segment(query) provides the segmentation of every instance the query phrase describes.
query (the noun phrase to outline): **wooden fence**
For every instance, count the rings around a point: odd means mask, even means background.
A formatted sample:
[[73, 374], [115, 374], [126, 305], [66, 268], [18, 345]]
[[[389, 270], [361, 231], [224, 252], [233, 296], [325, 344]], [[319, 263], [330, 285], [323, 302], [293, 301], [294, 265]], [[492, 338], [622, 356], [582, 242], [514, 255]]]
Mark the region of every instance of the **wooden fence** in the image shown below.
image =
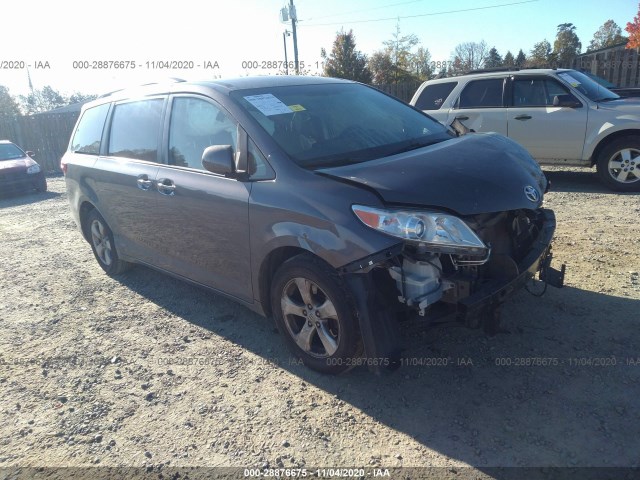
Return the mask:
[[607, 80], [617, 86], [622, 87], [636, 87], [640, 86], [640, 60], [638, 49], [626, 49], [622, 46], [603, 49], [577, 56], [567, 67], [581, 70], [585, 70], [591, 73]]
[[422, 82], [401, 82], [403, 83], [391, 84], [386, 84], [370, 85], [405, 102], [408, 103], [411, 99]]
[[78, 111], [70, 113], [46, 113], [29, 116], [0, 116], [0, 139], [9, 140], [17, 144], [24, 150], [34, 151], [35, 158], [47, 173], [55, 173], [60, 172], [59, 162], [67, 148], [72, 130], [79, 115]]

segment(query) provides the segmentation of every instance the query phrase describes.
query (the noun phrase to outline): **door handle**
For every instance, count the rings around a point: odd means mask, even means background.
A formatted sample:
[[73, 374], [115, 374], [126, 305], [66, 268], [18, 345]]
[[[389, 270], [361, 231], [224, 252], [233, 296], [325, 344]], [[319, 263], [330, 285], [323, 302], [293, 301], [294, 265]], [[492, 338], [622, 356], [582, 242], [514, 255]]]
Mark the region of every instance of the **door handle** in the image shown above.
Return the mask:
[[176, 187], [172, 180], [164, 178], [166, 179], [159, 179], [157, 182], [157, 188], [160, 194], [170, 196], [174, 195]]
[[528, 120], [532, 118], [532, 116], [524, 114], [520, 115], [513, 117], [517, 120]]
[[468, 120], [469, 118], [469, 117], [465, 115], [460, 115], [462, 116], [456, 116], [455, 119], [461, 121]]
[[137, 177], [137, 187], [142, 190], [145, 191], [149, 190], [153, 182], [152, 181], [148, 179], [148, 175], [144, 174], [142, 174]]

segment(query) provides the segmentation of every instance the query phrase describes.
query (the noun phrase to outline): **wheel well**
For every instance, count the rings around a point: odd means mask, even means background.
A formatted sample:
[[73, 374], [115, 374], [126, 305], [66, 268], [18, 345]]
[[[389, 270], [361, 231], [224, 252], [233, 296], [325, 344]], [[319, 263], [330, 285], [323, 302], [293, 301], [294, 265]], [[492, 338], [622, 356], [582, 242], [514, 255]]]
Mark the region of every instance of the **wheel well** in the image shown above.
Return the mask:
[[85, 240], [89, 241], [90, 236], [87, 227], [85, 220], [90, 212], [96, 208], [89, 202], [85, 200], [80, 207], [79, 211], [79, 215], [81, 227], [82, 232]]
[[263, 310], [266, 316], [271, 316], [271, 303], [270, 298], [271, 282], [276, 271], [284, 262], [297, 255], [304, 253], [313, 255], [313, 253], [298, 247], [281, 247], [270, 252], [261, 265], [259, 275], [259, 295]]
[[606, 137], [601, 140], [598, 144], [594, 150], [592, 155], [590, 159], [590, 164], [592, 167], [596, 164], [601, 151], [608, 145], [612, 142], [621, 138], [629, 136], [640, 136], [640, 130], [622, 130], [613, 133]]

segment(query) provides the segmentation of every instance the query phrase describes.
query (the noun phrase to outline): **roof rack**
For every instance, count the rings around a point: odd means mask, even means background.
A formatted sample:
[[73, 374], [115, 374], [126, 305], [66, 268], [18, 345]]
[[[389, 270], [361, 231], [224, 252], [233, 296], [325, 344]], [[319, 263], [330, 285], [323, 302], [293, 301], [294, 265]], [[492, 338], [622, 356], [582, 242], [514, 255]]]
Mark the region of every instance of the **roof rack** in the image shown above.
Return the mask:
[[495, 67], [482, 69], [478, 69], [469, 71], [465, 74], [489, 73], [498, 72], [514, 72], [526, 69], [526, 70], [545, 69], [557, 70], [557, 67], [549, 67], [532, 66], [524, 68], [518, 67]]
[[[129, 86], [128, 87], [111, 91], [100, 95], [96, 98], [103, 98], [133, 87]], [[178, 83], [185, 82], [188, 80], [182, 78], [174, 77], [168, 77], [167, 80], [171, 83]], [[157, 82], [150, 82], [134, 86], [137, 87], [142, 87], [152, 85], [159, 85], [157, 84], [168, 83], [166, 82], [161, 82], [155, 81]]]
[[469, 71], [467, 74], [488, 73], [494, 72], [515, 71], [519, 71], [521, 67], [490, 67], [492, 68], [478, 69]]

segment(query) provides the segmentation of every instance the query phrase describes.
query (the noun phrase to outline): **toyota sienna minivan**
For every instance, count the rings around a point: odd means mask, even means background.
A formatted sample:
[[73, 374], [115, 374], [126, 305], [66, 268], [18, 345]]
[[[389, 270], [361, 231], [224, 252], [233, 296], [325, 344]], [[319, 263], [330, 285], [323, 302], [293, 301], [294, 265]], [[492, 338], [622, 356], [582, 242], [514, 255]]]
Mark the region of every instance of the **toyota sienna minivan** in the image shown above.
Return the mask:
[[334, 374], [358, 365], [394, 367], [402, 347], [397, 325], [411, 314], [427, 323], [453, 318], [468, 326], [495, 330], [502, 302], [534, 277], [560, 287], [564, 273], [551, 268], [550, 246], [555, 227], [554, 212], [542, 207], [548, 181], [530, 155], [513, 141], [496, 134], [458, 134], [418, 110], [369, 86], [349, 81], [317, 77], [270, 76], [226, 80], [148, 85], [108, 94], [84, 106], [62, 163], [73, 216], [104, 272], [115, 276], [137, 262], [228, 296], [260, 314], [274, 318], [293, 354], [311, 368]]

